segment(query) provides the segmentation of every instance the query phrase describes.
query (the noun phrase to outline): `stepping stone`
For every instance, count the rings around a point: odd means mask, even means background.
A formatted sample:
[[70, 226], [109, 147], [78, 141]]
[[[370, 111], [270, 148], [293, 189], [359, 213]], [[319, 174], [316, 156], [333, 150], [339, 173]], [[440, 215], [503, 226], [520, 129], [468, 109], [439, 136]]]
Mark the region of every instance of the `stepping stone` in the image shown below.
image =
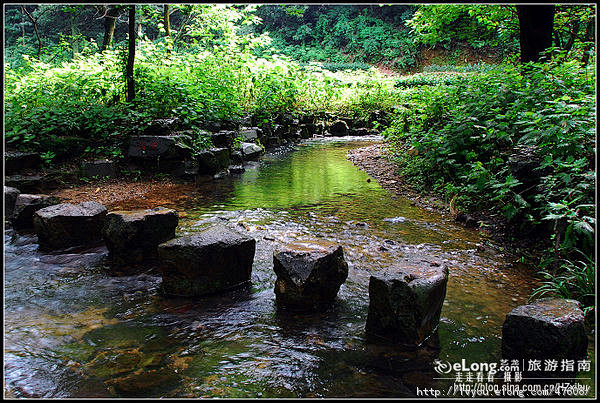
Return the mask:
[[176, 228], [178, 224], [178, 214], [175, 210], [162, 207], [152, 209], [128, 211], [114, 211], [107, 214], [102, 232], [109, 254], [113, 269], [130, 269], [137, 265], [158, 260], [158, 245], [174, 237]]
[[[516, 307], [507, 315], [502, 330], [502, 357], [507, 359], [532, 360], [539, 360], [552, 359], [560, 361], [564, 359], [580, 360], [586, 358], [588, 341], [584, 324], [584, 314], [578, 301], [558, 298], [542, 298], [530, 304]], [[544, 373], [539, 370], [538, 374], [551, 375], [553, 373]], [[564, 372], [559, 371], [557, 375], [565, 376]]]
[[295, 311], [305, 311], [324, 310], [334, 302], [341, 284], [346, 280], [348, 273], [348, 266], [344, 259], [342, 247], [335, 243], [321, 240], [315, 241], [295, 242], [285, 245], [273, 252], [274, 270], [277, 276], [274, 289], [278, 306]]
[[252, 238], [241, 234], [220, 223], [199, 233], [174, 239], [159, 245], [158, 250], [163, 279], [162, 290], [166, 295], [188, 297], [202, 296], [232, 289], [249, 283], [255, 251], [256, 241]]
[[370, 340], [378, 342], [390, 342], [412, 348], [421, 346], [437, 329], [446, 292], [448, 277], [448, 270], [446, 266], [429, 266], [418, 268], [402, 268], [393, 266], [386, 269], [380, 274], [370, 277], [369, 290], [369, 306], [366, 327], [366, 334]]
[[33, 216], [36, 211], [40, 209], [54, 205], [59, 204], [60, 200], [56, 197], [47, 195], [38, 194], [34, 195], [30, 194], [19, 194], [16, 199], [14, 207], [14, 211], [11, 220], [13, 227], [18, 230], [33, 228]]
[[59, 204], [37, 210], [33, 216], [34, 227], [41, 248], [48, 249], [60, 249], [68, 247], [92, 245], [102, 240], [102, 236], [101, 232], [107, 212], [106, 208], [99, 203], [91, 201], [87, 201], [76, 205], [68, 203]]
[[39, 154], [32, 152], [5, 152], [4, 156], [5, 166], [5, 174], [10, 175], [18, 173], [25, 169], [34, 168], [39, 168], [42, 162], [42, 160]]
[[18, 189], [12, 187], [4, 186], [4, 202], [5, 206], [4, 210], [5, 214], [5, 219], [9, 219], [12, 215], [14, 211], [17, 198], [20, 193]]

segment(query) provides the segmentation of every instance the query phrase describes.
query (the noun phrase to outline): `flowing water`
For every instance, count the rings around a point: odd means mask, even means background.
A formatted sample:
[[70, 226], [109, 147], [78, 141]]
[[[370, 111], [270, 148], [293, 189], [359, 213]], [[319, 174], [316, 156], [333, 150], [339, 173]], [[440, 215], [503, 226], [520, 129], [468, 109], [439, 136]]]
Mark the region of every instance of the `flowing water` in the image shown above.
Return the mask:
[[[408, 200], [390, 194], [345, 158], [348, 150], [373, 143], [371, 141], [312, 141], [270, 153], [240, 176], [188, 186], [185, 198], [161, 195], [165, 207], [176, 208], [181, 215], [177, 235], [190, 234], [216, 222], [224, 222], [256, 238], [257, 246], [250, 287], [221, 295], [200, 299], [169, 299], [158, 294], [161, 277], [150, 267], [146, 273], [120, 277], [111, 276], [106, 267], [106, 247], [50, 254], [38, 251], [35, 235], [5, 231], [5, 393], [13, 397], [414, 397], [417, 387], [447, 389], [452, 381], [435, 372], [431, 362], [499, 363], [501, 328], [506, 314], [516, 306], [525, 303], [535, 283], [530, 271], [514, 264], [505, 251], [479, 232], [456, 225], [451, 218], [413, 206]], [[366, 342], [364, 331], [368, 306], [368, 278], [393, 262], [407, 266], [447, 264], [450, 275], [438, 333], [423, 349], [412, 352]], [[313, 238], [333, 240], [341, 244], [350, 271], [334, 305], [327, 312], [298, 315], [276, 309], [272, 250], [282, 242]]]

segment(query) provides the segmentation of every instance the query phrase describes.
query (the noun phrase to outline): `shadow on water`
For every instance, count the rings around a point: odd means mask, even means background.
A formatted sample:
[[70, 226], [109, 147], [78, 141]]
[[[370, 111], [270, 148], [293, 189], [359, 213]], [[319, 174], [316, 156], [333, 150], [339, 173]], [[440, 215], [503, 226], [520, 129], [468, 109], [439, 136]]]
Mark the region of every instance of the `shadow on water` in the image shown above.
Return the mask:
[[[284, 148], [265, 156], [261, 163], [249, 166], [243, 175], [202, 183], [184, 199], [177, 197], [172, 204], [180, 213], [179, 235], [193, 233], [216, 222], [223, 222], [257, 239], [256, 252], [250, 287], [201, 299], [168, 298], [160, 294], [161, 277], [153, 272], [124, 276], [110, 276], [104, 267], [107, 251], [103, 247], [52, 254], [38, 250], [35, 236], [5, 231], [5, 392], [11, 397], [230, 397], [414, 397], [416, 388], [448, 386], [433, 370], [432, 360], [480, 362], [500, 361], [500, 334], [505, 315], [515, 306], [525, 303], [535, 282], [529, 273], [511, 264], [511, 256], [476, 231], [457, 226], [450, 218], [412, 206], [409, 201], [388, 193], [345, 158], [348, 150], [371, 142], [328, 142], [310, 141], [294, 150]], [[437, 336], [427, 347], [412, 352], [366, 341], [364, 330], [367, 315], [369, 277], [390, 264], [416, 266], [434, 263], [447, 264], [451, 273]], [[274, 293], [273, 250], [281, 243], [317, 237], [341, 243], [350, 272], [333, 306], [325, 312], [301, 315], [278, 310]]]

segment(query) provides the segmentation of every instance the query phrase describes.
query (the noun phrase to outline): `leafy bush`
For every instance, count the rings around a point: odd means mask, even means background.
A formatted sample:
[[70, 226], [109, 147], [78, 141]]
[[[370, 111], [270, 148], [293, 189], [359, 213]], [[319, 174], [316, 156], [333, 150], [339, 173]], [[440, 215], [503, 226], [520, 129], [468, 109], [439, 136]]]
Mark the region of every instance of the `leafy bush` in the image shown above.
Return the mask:
[[[460, 208], [470, 210], [484, 209], [502, 214], [510, 224], [523, 234], [544, 234], [547, 251], [544, 267], [570, 257], [576, 248], [587, 254], [593, 249], [595, 219], [594, 200], [595, 118], [595, 72], [592, 68], [582, 69], [577, 61], [563, 63], [531, 64], [523, 67], [503, 66], [482, 74], [459, 75], [453, 85], [419, 87], [419, 91], [411, 92], [405, 106], [399, 110], [391, 126], [385, 133], [390, 149], [404, 174], [420, 188], [441, 193]], [[526, 160], [539, 162], [530, 175], [539, 177], [539, 183], [521, 183], [531, 178], [518, 178], [513, 166], [523, 149], [529, 151]]]
[[548, 295], [557, 296], [567, 299], [575, 299], [583, 301], [584, 312], [589, 318], [595, 310], [595, 262], [593, 254], [587, 256], [580, 251], [576, 251], [574, 259], [562, 259], [557, 273], [553, 273], [548, 271], [539, 271], [544, 279], [541, 285], [534, 290], [531, 297], [534, 298]]
[[475, 72], [482, 73], [487, 72], [493, 70], [498, 67], [492, 64], [480, 63], [471, 64], [456, 66], [458, 65], [438, 65], [434, 64], [423, 67], [423, 72]]
[[10, 148], [55, 152], [55, 162], [78, 153], [98, 157], [123, 156], [129, 135], [141, 132], [153, 119], [177, 116], [181, 122], [181, 129], [200, 130], [210, 121], [235, 122], [248, 113], [265, 120], [297, 110], [336, 110], [363, 113], [370, 108], [384, 109], [396, 99], [389, 81], [373, 70], [338, 71], [333, 73], [318, 66], [301, 66], [285, 57], [257, 58], [250, 53], [225, 47], [206, 51], [169, 51], [166, 43], [139, 40], [134, 73], [137, 91], [133, 102], [125, 103], [124, 65], [126, 52], [124, 46], [117, 46], [116, 50], [76, 57], [71, 61], [52, 64], [24, 56], [23, 67], [14, 69], [5, 65], [6, 77], [5, 99], [6, 143]]
[[402, 77], [396, 80], [395, 87], [405, 88], [414, 87], [426, 85], [449, 85], [453, 83], [457, 80], [458, 75], [456, 74], [433, 73], [421, 74], [416, 74]]
[[270, 49], [264, 48], [263, 52], [284, 54], [300, 62], [325, 61], [332, 63], [386, 63], [398, 69], [407, 69], [415, 65], [417, 48], [404, 23], [412, 14], [412, 6], [393, 5], [374, 7], [344, 5], [332, 6], [289, 6], [265, 5], [257, 7], [257, 14], [263, 18], [264, 26], [258, 29], [268, 30], [273, 39]]

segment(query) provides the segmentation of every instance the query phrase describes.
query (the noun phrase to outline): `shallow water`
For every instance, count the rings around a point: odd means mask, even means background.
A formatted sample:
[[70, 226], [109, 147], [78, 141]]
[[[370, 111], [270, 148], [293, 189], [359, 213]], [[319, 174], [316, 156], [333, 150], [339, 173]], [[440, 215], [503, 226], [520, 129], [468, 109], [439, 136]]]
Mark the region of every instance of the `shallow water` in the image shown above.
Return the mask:
[[[419, 386], [446, 389], [453, 382], [432, 370], [432, 360], [499, 363], [501, 329], [506, 313], [526, 301], [535, 283], [528, 269], [512, 263], [515, 259], [477, 231], [464, 228], [440, 214], [412, 206], [408, 200], [392, 195], [346, 159], [347, 150], [372, 143], [370, 141], [315, 141], [270, 153], [240, 176], [202, 183], [185, 196], [162, 204], [180, 211], [179, 235], [190, 234], [216, 222], [224, 222], [258, 240], [250, 287], [205, 299], [166, 299], [157, 292], [162, 278], [151, 268], [139, 275], [114, 277], [105, 268], [107, 251], [103, 246], [71, 253], [45, 254], [37, 250], [36, 236], [5, 230], [5, 391], [8, 397], [412, 397]], [[451, 273], [437, 336], [426, 347], [414, 352], [404, 352], [389, 346], [367, 343], [364, 332], [368, 305], [369, 276], [392, 262], [408, 266], [447, 264]], [[349, 267], [349, 277], [340, 289], [336, 303], [327, 312], [296, 316], [276, 309], [272, 252], [279, 243], [310, 238], [332, 239], [341, 244]]]

